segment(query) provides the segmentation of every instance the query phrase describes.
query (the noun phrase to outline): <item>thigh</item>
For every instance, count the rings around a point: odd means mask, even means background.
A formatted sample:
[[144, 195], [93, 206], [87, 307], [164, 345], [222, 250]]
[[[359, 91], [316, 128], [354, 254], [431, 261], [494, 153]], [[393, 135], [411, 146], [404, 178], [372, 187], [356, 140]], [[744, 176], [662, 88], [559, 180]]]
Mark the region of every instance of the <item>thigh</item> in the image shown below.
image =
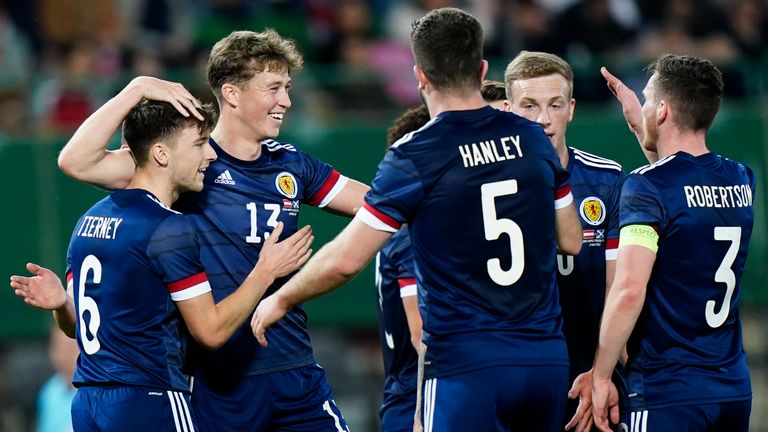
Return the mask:
[[423, 423], [425, 432], [463, 431], [478, 430], [493, 432], [523, 431], [530, 432], [555, 432], [561, 429], [568, 383], [568, 366], [537, 366], [533, 367], [493, 367], [438, 379], [425, 380], [423, 394]]
[[77, 431], [126, 431], [193, 432], [199, 429], [194, 417], [189, 407], [189, 394], [134, 387], [111, 387], [107, 388], [91, 387], [83, 387], [78, 390], [72, 405], [73, 429]]
[[403, 398], [391, 401], [382, 407], [380, 411], [381, 427], [382, 432], [412, 432], [415, 412], [415, 393], [412, 398]]
[[198, 420], [201, 430], [205, 432], [213, 431], [220, 432], [260, 432], [268, 430], [270, 420], [272, 397], [270, 393], [270, 382], [267, 375], [243, 376], [235, 382], [226, 383], [219, 380], [208, 381], [202, 377], [193, 379], [191, 402], [192, 408]]
[[269, 430], [284, 432], [348, 432], [347, 424], [340, 411], [333, 400], [333, 393], [326, 380], [325, 370], [315, 363], [306, 366], [269, 374], [273, 412]]

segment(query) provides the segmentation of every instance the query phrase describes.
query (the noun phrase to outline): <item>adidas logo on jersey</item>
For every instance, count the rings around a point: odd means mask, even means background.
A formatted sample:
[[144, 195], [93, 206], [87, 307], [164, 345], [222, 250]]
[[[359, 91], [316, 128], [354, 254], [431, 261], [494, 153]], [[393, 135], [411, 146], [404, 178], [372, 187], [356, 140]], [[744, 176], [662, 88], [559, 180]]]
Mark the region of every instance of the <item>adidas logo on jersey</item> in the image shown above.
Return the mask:
[[230, 170], [226, 170], [220, 174], [220, 175], [213, 181], [218, 184], [235, 185], [235, 182], [229, 171]]

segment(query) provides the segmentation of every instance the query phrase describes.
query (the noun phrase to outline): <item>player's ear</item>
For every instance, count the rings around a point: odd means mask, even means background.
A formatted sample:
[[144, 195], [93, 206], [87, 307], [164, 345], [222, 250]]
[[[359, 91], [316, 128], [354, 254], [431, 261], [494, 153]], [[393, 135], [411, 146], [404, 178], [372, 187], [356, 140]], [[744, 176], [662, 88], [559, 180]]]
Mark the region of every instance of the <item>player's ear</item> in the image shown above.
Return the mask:
[[413, 66], [414, 74], [417, 80], [418, 84], [418, 90], [422, 91], [426, 89], [428, 82], [427, 78], [423, 70], [420, 66], [416, 65]]
[[480, 84], [484, 81], [488, 71], [489, 65], [487, 60], [483, 59], [481, 63], [480, 76]]
[[568, 120], [569, 123], [572, 119], [575, 111], [576, 100], [575, 99], [571, 97], [569, 101], [570, 112]]
[[667, 120], [670, 113], [670, 106], [666, 101], [662, 99], [658, 104], [656, 108], [656, 120], [658, 125], [663, 124]]
[[239, 106], [240, 88], [233, 84], [229, 83], [224, 83], [221, 88], [221, 93], [223, 101], [234, 107]]
[[150, 150], [150, 155], [151, 159], [155, 161], [158, 166], [163, 167], [167, 166], [169, 162], [170, 156], [169, 148], [165, 143], [161, 142], [156, 142], [151, 145]]

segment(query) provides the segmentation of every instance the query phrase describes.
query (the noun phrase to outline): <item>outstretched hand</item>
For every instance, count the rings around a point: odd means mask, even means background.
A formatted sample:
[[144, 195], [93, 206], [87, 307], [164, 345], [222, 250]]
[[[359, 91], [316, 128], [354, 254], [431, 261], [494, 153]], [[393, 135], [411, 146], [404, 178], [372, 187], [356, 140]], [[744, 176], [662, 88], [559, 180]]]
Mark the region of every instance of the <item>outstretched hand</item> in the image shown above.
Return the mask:
[[577, 376], [573, 383], [571, 388], [568, 393], [568, 399], [578, 399], [579, 403], [573, 417], [565, 427], [565, 430], [570, 430], [574, 428], [574, 432], [590, 432], [593, 423], [592, 402], [592, 374], [590, 370]]
[[14, 294], [24, 301], [27, 305], [44, 310], [55, 310], [64, 306], [67, 301], [67, 294], [58, 277], [53, 271], [33, 263], [28, 263], [25, 268], [34, 276], [20, 276], [14, 275], [10, 277], [10, 286], [14, 290]]
[[278, 242], [278, 240], [283, 231], [284, 227], [283, 223], [279, 222], [273, 231], [265, 241], [264, 245], [259, 254], [258, 266], [264, 268], [276, 278], [285, 276], [295, 271], [308, 260], [312, 253], [311, 245], [314, 239], [310, 226], [305, 226], [289, 237], [282, 241]]
[[200, 120], [204, 119], [198, 110], [201, 108], [201, 104], [182, 84], [147, 76], [141, 76], [132, 80], [126, 88], [137, 87], [141, 89], [143, 97], [147, 99], [167, 102], [173, 105], [183, 116], [188, 117], [193, 115]]
[[640, 143], [642, 143], [644, 135], [642, 124], [642, 107], [638, 96], [619, 79], [608, 71], [604, 66], [599, 70], [606, 80], [608, 88], [621, 104], [623, 114], [631, 131], [634, 133]]

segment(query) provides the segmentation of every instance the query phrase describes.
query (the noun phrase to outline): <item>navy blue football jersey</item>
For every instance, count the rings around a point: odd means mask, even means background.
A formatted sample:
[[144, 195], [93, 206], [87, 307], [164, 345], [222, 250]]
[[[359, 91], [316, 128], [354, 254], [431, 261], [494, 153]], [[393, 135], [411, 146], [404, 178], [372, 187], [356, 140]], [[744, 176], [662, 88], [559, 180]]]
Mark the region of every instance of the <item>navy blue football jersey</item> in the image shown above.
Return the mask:
[[742, 340], [738, 303], [741, 292], [740, 285], [754, 218], [753, 202], [755, 179], [752, 170], [740, 163], [709, 153], [696, 157], [679, 151], [650, 166], [640, 168], [627, 177], [622, 191], [620, 215], [620, 225], [649, 224], [659, 231], [658, 249], [643, 308], [627, 346], [629, 358], [627, 370], [629, 409], [656, 408], [743, 400], [751, 397], [751, 387]]
[[[211, 139], [211, 144], [219, 157], [207, 167], [203, 191], [183, 194], [174, 206], [189, 218], [199, 237], [201, 259], [209, 279], [215, 301], [219, 302], [234, 291], [250, 273], [257, 261], [264, 242], [279, 221], [284, 223], [282, 238], [286, 238], [297, 231], [301, 203], [322, 207], [332, 200], [348, 181], [328, 165], [288, 144], [267, 140], [261, 142], [262, 152], [259, 158], [253, 161], [239, 160], [228, 154]], [[207, 351], [196, 345], [192, 347], [190, 361], [195, 375], [236, 378], [241, 376], [288, 369], [315, 363], [307, 329], [307, 317], [300, 304], [289, 311], [287, 315], [269, 329], [269, 347], [263, 348], [258, 344], [247, 321], [237, 330], [226, 344], [217, 351]], [[289, 277], [275, 280], [265, 294], [265, 298], [279, 288]]]
[[474, 110], [443, 112], [417, 131], [407, 134], [390, 149], [379, 167], [364, 207], [356, 216], [376, 229], [393, 231], [406, 221], [410, 228], [423, 324], [423, 339], [428, 348], [425, 360], [425, 377], [441, 377], [494, 365], [568, 364], [556, 285], [555, 208], [571, 202], [567, 172], [560, 165], [550, 143], [539, 125], [516, 115], [486, 107]]
[[619, 200], [625, 176], [619, 163], [573, 148], [569, 148], [568, 168], [573, 197], [583, 230], [583, 243], [580, 253], [575, 256], [558, 254], [558, 281], [560, 300], [564, 322], [563, 329], [568, 346], [571, 382], [581, 373], [591, 368], [597, 346], [600, 322], [605, 298], [606, 282], [606, 260], [616, 260], [619, 232]]
[[194, 231], [184, 216], [168, 208], [147, 191], [139, 189], [116, 190], [97, 203], [82, 216], [75, 227], [69, 247], [67, 279], [74, 291], [74, 299], [77, 316], [76, 334], [80, 352], [73, 381], [76, 386], [128, 385], [189, 392], [187, 380], [182, 371], [186, 342], [186, 334], [180, 314], [174, 303], [211, 291], [205, 273], [200, 264]]
[[411, 341], [411, 336], [402, 301], [402, 297], [417, 296], [417, 290], [412, 250], [407, 226], [403, 226], [382, 248], [376, 256], [376, 265], [375, 280], [378, 296], [379, 332], [384, 361], [384, 397], [382, 403], [382, 410], [386, 409], [389, 404], [406, 402], [412, 405], [410, 418], [412, 422], [416, 406], [417, 370], [418, 355]]

